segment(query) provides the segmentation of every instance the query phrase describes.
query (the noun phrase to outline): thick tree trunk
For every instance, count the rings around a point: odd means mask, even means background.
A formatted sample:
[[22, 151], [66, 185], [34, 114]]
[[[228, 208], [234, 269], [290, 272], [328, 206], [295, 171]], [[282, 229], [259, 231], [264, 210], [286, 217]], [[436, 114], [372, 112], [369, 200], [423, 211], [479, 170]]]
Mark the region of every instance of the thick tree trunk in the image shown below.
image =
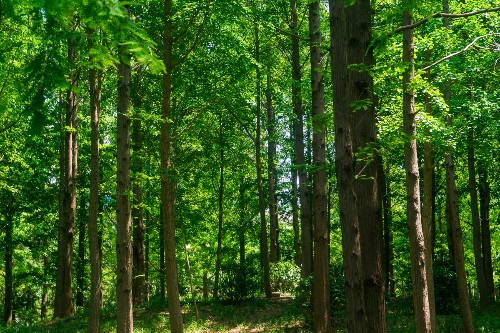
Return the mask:
[[313, 283], [314, 332], [331, 332], [329, 295], [330, 291], [329, 278], [329, 222], [327, 218], [327, 188], [325, 142], [324, 95], [322, 54], [321, 45], [322, 40], [320, 29], [320, 0], [309, 3], [309, 26], [310, 48], [311, 75], [313, 131], [313, 200], [314, 204], [313, 221], [314, 249]]
[[[133, 187], [133, 193], [134, 203], [132, 207], [133, 235], [133, 285], [132, 289], [133, 293], [133, 301], [135, 305], [139, 305], [143, 304], [145, 300], [146, 290], [144, 247], [144, 241], [145, 231], [142, 206], [143, 198], [142, 177], [137, 175], [143, 172], [142, 159], [142, 148], [143, 144], [142, 131], [142, 123], [141, 119], [134, 119], [132, 126], [132, 142], [133, 156], [132, 165], [135, 176]], [[140, 104], [136, 106], [140, 108]]]
[[[76, 190], [77, 168], [77, 142], [78, 138], [77, 131], [77, 107], [78, 100], [72, 88], [77, 85], [77, 79], [75, 71], [70, 71], [69, 76], [71, 85], [66, 94], [66, 108], [65, 125], [64, 160], [63, 176], [61, 179], [62, 184], [61, 189], [62, 206], [60, 212], [58, 234], [58, 253], [57, 274], [54, 307], [54, 318], [64, 318], [73, 315], [72, 294], [72, 268], [74, 237], [74, 231], [76, 212]], [[68, 42], [68, 60], [71, 65], [76, 61], [76, 52], [75, 41], [71, 39]]]
[[[426, 252], [421, 220], [419, 176], [416, 136], [416, 123], [415, 94], [414, 90], [411, 86], [411, 82], [414, 77], [414, 53], [413, 30], [409, 29], [403, 32], [403, 60], [406, 68], [403, 74], [403, 122], [404, 132], [408, 140], [404, 148], [406, 177], [407, 205], [407, 217], [409, 225], [410, 250], [414, 306], [416, 326], [417, 332], [432, 332], [432, 325], [428, 294], [428, 288], [426, 266], [427, 261], [425, 255]], [[406, 0], [403, 4], [405, 7], [403, 14], [403, 25], [411, 25], [413, 21], [410, 2]]]
[[311, 207], [307, 173], [306, 168], [304, 140], [304, 125], [302, 106], [301, 77], [300, 51], [299, 46], [297, 4], [297, 0], [290, 0], [291, 8], [291, 19], [290, 28], [292, 35], [291, 39], [292, 67], [292, 101], [294, 114], [293, 121], [293, 130], [295, 163], [297, 170], [299, 185], [300, 213], [301, 245], [301, 275], [304, 279], [312, 274], [312, 236]]
[[167, 285], [168, 305], [170, 316], [171, 331], [174, 333], [181, 333], [183, 330], [183, 322], [179, 297], [175, 239], [175, 182], [173, 178], [173, 167], [171, 163], [171, 100], [172, 86], [171, 82], [173, 66], [172, 55], [173, 38], [172, 31], [172, 0], [164, 0], [164, 51], [163, 60], [166, 70], [163, 76], [162, 89], [162, 107], [161, 148], [161, 204], [163, 213], [162, 218], [162, 222], [164, 230], [165, 252], [165, 260], [167, 280]]
[[474, 138], [473, 130], [469, 128], [468, 135], [468, 171], [469, 189], [473, 231], [473, 242], [474, 260], [480, 299], [480, 306], [484, 309], [488, 307], [488, 290], [486, 280], [484, 263], [483, 259], [482, 244], [481, 225], [477, 189], [476, 174], [475, 161]]
[[[99, 145], [99, 119], [101, 95], [102, 74], [97, 75], [96, 70], [92, 68], [89, 72], [90, 96], [91, 134], [91, 165], [90, 194], [89, 211], [88, 232], [91, 282], [90, 295], [90, 311], [88, 325], [88, 333], [99, 333], [99, 313], [102, 301], [101, 270], [101, 260], [98, 236], [99, 191], [100, 174], [99, 169], [100, 160]], [[89, 47], [91, 48], [93, 44], [92, 40], [94, 32], [90, 30], [88, 31], [89, 39]], [[92, 58], [90, 57], [88, 62], [92, 63]]]
[[13, 223], [12, 200], [7, 205], [6, 209], [4, 230], [5, 234], [4, 247], [4, 261], [5, 265], [4, 280], [4, 316], [3, 321], [6, 326], [10, 326], [13, 320], [13, 304], [14, 300], [13, 285], [13, 238]]
[[[422, 224], [425, 247], [426, 270], [428, 289], [429, 307], [431, 319], [432, 331], [437, 332], [434, 285], [433, 268], [433, 254], [434, 240], [433, 242], [434, 228], [434, 172], [433, 149], [432, 143], [429, 140], [424, 143], [424, 163], [423, 186]], [[425, 95], [425, 110], [430, 116], [432, 112], [431, 96], [427, 93]], [[430, 62], [430, 51], [425, 53], [426, 62]], [[427, 74], [427, 78], [430, 82], [430, 70]]]
[[489, 303], [494, 302], [495, 298], [494, 282], [493, 278], [492, 257], [490, 222], [490, 202], [491, 198], [490, 191], [490, 185], [488, 179], [488, 172], [487, 168], [482, 161], [479, 161], [478, 169], [479, 177], [479, 191], [480, 211], [482, 238], [483, 261], [485, 273]]
[[268, 144], [268, 187], [269, 209], [270, 231], [270, 263], [276, 263], [279, 259], [279, 239], [278, 216], [275, 185], [277, 177], [276, 170], [276, 162], [275, 158], [276, 154], [275, 122], [276, 122], [274, 110], [272, 104], [271, 70], [271, 50], [269, 46], [267, 52], [268, 60], [267, 58], [266, 89], [266, 100], [267, 122]]
[[[260, 261], [263, 277], [263, 284], [266, 297], [271, 299], [272, 293], [270, 281], [269, 262], [267, 228], [267, 223], [265, 213], [265, 208], [264, 193], [262, 175], [261, 148], [261, 75], [260, 68], [257, 66], [257, 77], [256, 88], [257, 92], [256, 101], [257, 106], [256, 119], [257, 126], [256, 127], [256, 138], [255, 142], [256, 152], [256, 165], [257, 181], [259, 201], [260, 229]], [[258, 65], [260, 62], [260, 54], [259, 31], [258, 25], [255, 23], [255, 58]]]
[[116, 239], [117, 261], [117, 333], [133, 332], [132, 282], [132, 255], [131, 232], [131, 212], [130, 197], [128, 193], [130, 190], [130, 149], [131, 145], [130, 132], [130, 120], [129, 116], [130, 102], [130, 89], [131, 69], [128, 57], [120, 46], [119, 54], [120, 62], [118, 65], [118, 91], [117, 114], [117, 177], [116, 200], [116, 211], [117, 223], [116, 230], [117, 234]]
[[[458, 208], [458, 198], [456, 188], [454, 168], [453, 157], [449, 152], [446, 156], [446, 193], [448, 205], [448, 217], [453, 239], [454, 261], [456, 271], [460, 306], [463, 325], [463, 329], [465, 333], [472, 333], [474, 330], [468, 292], [464, 258], [464, 252], [462, 236], [462, 232], [460, 224]], [[449, 127], [451, 125], [451, 119], [449, 116], [447, 122]]]
[[224, 184], [224, 150], [222, 146], [224, 142], [222, 138], [222, 122], [220, 128], [221, 141], [220, 156], [220, 173], [219, 182], [218, 205], [218, 228], [217, 247], [216, 258], [215, 277], [215, 281], [213, 295], [214, 299], [218, 299], [219, 285], [221, 265], [222, 238], [223, 220], [223, 206]]

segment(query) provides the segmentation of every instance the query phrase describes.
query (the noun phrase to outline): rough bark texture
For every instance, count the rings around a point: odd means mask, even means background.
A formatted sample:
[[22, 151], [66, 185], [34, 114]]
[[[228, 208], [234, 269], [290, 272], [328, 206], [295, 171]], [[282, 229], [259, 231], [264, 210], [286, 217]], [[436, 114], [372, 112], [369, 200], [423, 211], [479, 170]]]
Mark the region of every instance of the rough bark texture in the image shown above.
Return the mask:
[[[57, 273], [54, 307], [54, 318], [64, 318], [73, 315], [72, 294], [72, 271], [74, 236], [74, 229], [76, 213], [76, 190], [77, 168], [77, 142], [78, 138], [77, 131], [77, 105], [78, 100], [72, 88], [77, 85], [77, 79], [75, 71], [71, 70], [69, 74], [69, 78], [71, 86], [66, 93], [66, 104], [65, 127], [63, 130], [65, 132], [63, 177], [61, 179], [61, 196], [62, 204], [60, 212], [58, 234], [58, 250]], [[75, 41], [70, 39], [68, 42], [68, 63], [73, 64], [76, 59], [76, 54]]]
[[[272, 298], [272, 293], [270, 281], [269, 262], [267, 228], [267, 223], [265, 213], [265, 208], [264, 193], [262, 175], [261, 148], [261, 75], [260, 68], [257, 66], [256, 101], [257, 106], [256, 119], [257, 124], [256, 129], [255, 145], [256, 149], [256, 162], [257, 182], [259, 201], [260, 229], [260, 261], [263, 272], [263, 280], [264, 290], [267, 298]], [[257, 23], [255, 26], [255, 54], [256, 62], [260, 63], [260, 54], [259, 31]]]
[[269, 205], [270, 235], [270, 262], [274, 263], [279, 260], [279, 238], [278, 215], [275, 185], [277, 177], [276, 170], [276, 162], [275, 158], [276, 154], [275, 122], [276, 122], [274, 109], [272, 103], [271, 71], [271, 52], [269, 47], [267, 53], [268, 52], [266, 82], [267, 82], [266, 93], [267, 128], [268, 140], [268, 199]]
[[301, 72], [300, 55], [298, 30], [297, 4], [297, 0], [291, 0], [291, 18], [290, 29], [292, 33], [291, 41], [292, 63], [292, 100], [294, 116], [293, 119], [293, 130], [295, 163], [297, 170], [299, 186], [300, 214], [301, 244], [301, 276], [304, 278], [311, 275], [312, 271], [312, 238], [311, 209], [310, 196], [306, 166], [304, 147], [304, 126], [302, 106], [301, 77]]
[[130, 88], [131, 68], [126, 55], [123, 50], [119, 50], [120, 62], [118, 65], [118, 91], [117, 114], [117, 177], [116, 200], [116, 211], [117, 223], [116, 230], [117, 234], [116, 239], [117, 263], [117, 332], [122, 333], [129, 332], [133, 332], [132, 282], [132, 255], [131, 232], [131, 208], [129, 192], [130, 188], [130, 149], [131, 145], [130, 134], [130, 119], [128, 114], [130, 107]]
[[329, 293], [330, 289], [329, 282], [329, 222], [327, 218], [327, 181], [326, 172], [325, 139], [324, 98], [324, 88], [322, 72], [322, 58], [320, 24], [320, 0], [309, 3], [309, 26], [310, 48], [311, 75], [313, 131], [313, 192], [314, 212], [313, 216], [314, 254], [313, 277], [313, 298], [314, 332], [331, 332]]
[[[100, 177], [99, 166], [100, 162], [99, 143], [99, 119], [101, 95], [101, 82], [102, 76], [97, 74], [96, 69], [90, 69], [89, 73], [90, 95], [91, 131], [91, 168], [90, 193], [88, 231], [91, 282], [90, 295], [88, 333], [95, 333], [99, 332], [99, 313], [102, 301], [101, 272], [101, 258], [99, 249], [98, 230], [99, 196], [99, 187]], [[92, 40], [94, 32], [90, 29], [89, 34], [89, 46], [92, 47]], [[92, 63], [92, 57], [88, 60]]]
[[4, 262], [5, 266], [4, 279], [4, 304], [3, 308], [4, 312], [3, 322], [6, 326], [10, 326], [12, 322], [13, 318], [13, 303], [14, 299], [13, 288], [13, 238], [13, 222], [12, 201], [10, 200], [7, 204], [5, 212], [5, 225], [3, 226], [5, 234], [4, 245]]
[[[428, 295], [428, 290], [425, 251], [425, 244], [421, 221], [419, 175], [417, 151], [416, 134], [415, 92], [410, 86], [412, 80], [414, 76], [414, 52], [413, 31], [410, 29], [403, 32], [403, 58], [406, 68], [403, 74], [403, 129], [408, 141], [405, 144], [404, 154], [406, 177], [407, 207], [407, 216], [409, 227], [410, 249], [413, 293], [414, 307], [416, 326], [417, 332], [432, 332], [432, 327]], [[404, 2], [405, 8], [403, 14], [403, 25], [411, 25], [413, 21], [411, 12], [410, 11], [411, 5], [408, 0]]]
[[173, 175], [174, 171], [171, 162], [171, 100], [172, 86], [171, 82], [173, 66], [172, 55], [173, 38], [172, 31], [172, 0], [164, 0], [164, 49], [163, 60], [166, 70], [163, 76], [162, 89], [162, 114], [161, 141], [160, 145], [161, 153], [161, 193], [162, 219], [165, 247], [166, 282], [171, 330], [174, 333], [181, 333], [183, 330], [183, 322], [179, 297], [175, 239], [175, 182]]
[[478, 286], [480, 299], [480, 306], [484, 309], [488, 307], [488, 290], [486, 280], [484, 263], [483, 259], [482, 244], [481, 225], [477, 190], [474, 143], [474, 135], [472, 129], [469, 129], [468, 134], [468, 176], [470, 200], [472, 218], [473, 234], [473, 243], [474, 261]]
[[495, 299], [495, 295], [493, 275], [492, 260], [491, 234], [490, 227], [490, 202], [491, 198], [490, 189], [490, 185], [488, 179], [488, 171], [483, 161], [479, 161], [478, 169], [479, 177], [479, 189], [480, 211], [482, 238], [482, 242], [483, 258], [489, 301], [491, 304]]

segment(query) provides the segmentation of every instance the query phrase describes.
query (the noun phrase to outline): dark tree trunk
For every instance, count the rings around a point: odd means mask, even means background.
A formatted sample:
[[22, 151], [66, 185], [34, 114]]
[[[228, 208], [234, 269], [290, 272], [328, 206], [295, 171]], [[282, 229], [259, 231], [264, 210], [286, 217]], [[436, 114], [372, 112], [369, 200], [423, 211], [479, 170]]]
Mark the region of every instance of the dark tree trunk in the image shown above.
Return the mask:
[[4, 261], [5, 265], [4, 280], [5, 285], [4, 294], [4, 316], [3, 321], [6, 326], [10, 326], [13, 320], [13, 303], [14, 301], [13, 284], [13, 223], [12, 200], [7, 205], [5, 215], [5, 221], [4, 230], [5, 234], [4, 247]]
[[85, 215], [86, 209], [85, 197], [83, 195], [80, 200], [78, 228], [78, 261], [76, 267], [76, 272], [77, 274], [76, 279], [77, 285], [76, 300], [75, 305], [81, 307], [84, 305], [85, 279], [85, 268], [86, 264], [85, 259], [85, 235], [86, 227], [85, 222], [87, 218]]
[[216, 258], [215, 277], [215, 281], [213, 295], [214, 299], [218, 299], [219, 285], [221, 265], [222, 238], [223, 220], [223, 206], [224, 184], [224, 150], [222, 146], [224, 142], [222, 134], [222, 123], [221, 121], [220, 129], [220, 133], [221, 139], [220, 143], [221, 147], [220, 150], [220, 169], [218, 201], [218, 226], [217, 247]]
[[490, 189], [490, 185], [488, 179], [488, 171], [483, 161], [479, 161], [478, 169], [479, 177], [479, 190], [480, 212], [482, 236], [482, 240], [483, 260], [486, 279], [489, 302], [490, 303], [494, 302], [495, 298], [494, 282], [493, 278], [492, 257], [490, 222], [490, 202], [491, 198]]
[[312, 274], [312, 233], [311, 210], [310, 196], [308, 182], [309, 184], [306, 168], [304, 140], [304, 125], [302, 106], [301, 77], [301, 70], [298, 28], [297, 0], [290, 0], [291, 8], [291, 19], [290, 28], [292, 35], [291, 39], [292, 67], [292, 99], [294, 115], [293, 118], [293, 130], [295, 163], [297, 170], [299, 184], [300, 212], [301, 246], [301, 275], [304, 279]]
[[[403, 124], [404, 132], [409, 141], [405, 143], [404, 153], [405, 157], [406, 185], [407, 199], [407, 217], [409, 225], [410, 251], [415, 319], [417, 332], [432, 332], [432, 328], [431, 317], [428, 294], [428, 286], [427, 279], [424, 235], [422, 230], [420, 196], [419, 177], [416, 136], [416, 125], [415, 94], [414, 90], [411, 86], [411, 82], [414, 77], [414, 52], [413, 29], [408, 29], [403, 32], [403, 61], [406, 68], [403, 74]], [[403, 25], [411, 25], [413, 22], [411, 11], [411, 5], [408, 0], [403, 3], [404, 8], [403, 17]]]
[[166, 70], [163, 76], [162, 89], [162, 107], [161, 148], [161, 204], [163, 213], [162, 218], [162, 222], [164, 230], [165, 252], [165, 260], [167, 280], [167, 285], [168, 305], [170, 316], [171, 331], [174, 333], [181, 333], [183, 330], [183, 322], [179, 297], [175, 239], [175, 182], [173, 175], [174, 171], [171, 161], [171, 100], [172, 86], [171, 82], [173, 69], [172, 50], [173, 43], [172, 20], [172, 0], [164, 0], [164, 49], [163, 60]]
[[391, 297], [395, 297], [394, 265], [393, 239], [392, 222], [392, 194], [389, 176], [390, 176], [390, 168], [388, 163], [387, 166], [381, 173], [382, 194], [383, 208], [384, 234], [384, 264], [386, 293]]
[[161, 211], [160, 215], [159, 236], [159, 258], [160, 264], [159, 262], [160, 272], [160, 298], [162, 302], [162, 304], [164, 304], [166, 296], [166, 286], [165, 281], [166, 277], [165, 266], [165, 248], [164, 231], [163, 222], [162, 224], [164, 212], [163, 214]]
[[276, 122], [274, 110], [272, 104], [271, 70], [271, 50], [269, 46], [267, 52], [268, 60], [267, 58], [266, 89], [266, 100], [267, 122], [268, 144], [268, 187], [269, 209], [270, 231], [270, 263], [276, 263], [279, 259], [279, 239], [278, 216], [275, 185], [277, 177], [276, 170], [276, 163], [275, 159], [276, 153], [275, 122]]
[[329, 293], [330, 291], [329, 278], [329, 222], [327, 218], [327, 187], [325, 141], [324, 96], [324, 88], [322, 71], [323, 67], [322, 60], [320, 21], [320, 0], [309, 3], [309, 26], [310, 48], [311, 75], [313, 131], [313, 200], [314, 204], [313, 221], [314, 249], [313, 283], [314, 332], [331, 332]]
[[[61, 179], [61, 188], [62, 192], [61, 196], [62, 204], [60, 212], [58, 234], [58, 251], [57, 274], [54, 307], [54, 318], [64, 318], [73, 315], [72, 294], [72, 268], [74, 237], [74, 231], [76, 212], [76, 190], [77, 168], [77, 142], [78, 138], [77, 131], [78, 126], [77, 121], [77, 104], [78, 100], [73, 90], [77, 83], [77, 75], [72, 69], [69, 74], [71, 85], [66, 94], [66, 107], [65, 126], [62, 131], [65, 131], [63, 176]], [[74, 39], [68, 39], [68, 62], [73, 65], [76, 60], [76, 49]]]
[[131, 185], [130, 180], [130, 148], [131, 148], [129, 111], [130, 107], [130, 89], [131, 69], [128, 57], [121, 46], [119, 52], [120, 62], [118, 65], [118, 91], [117, 114], [117, 177], [116, 200], [116, 211], [117, 223], [116, 230], [117, 234], [116, 239], [117, 261], [117, 332], [122, 333], [129, 332], [133, 332], [132, 280], [132, 255], [131, 232], [131, 210], [130, 197], [128, 193]]
[[[102, 299], [101, 274], [101, 259], [98, 235], [99, 192], [100, 173], [99, 170], [100, 159], [99, 146], [99, 119], [101, 95], [102, 73], [98, 75], [96, 70], [92, 68], [89, 72], [90, 96], [91, 130], [91, 167], [90, 194], [89, 211], [88, 232], [91, 280], [90, 297], [90, 311], [88, 325], [88, 333], [99, 333], [99, 315]], [[88, 42], [90, 49], [93, 45], [93, 40], [94, 31], [89, 29], [88, 34], [89, 42]], [[92, 57], [89, 57], [89, 63], [93, 62]]]
[[[260, 229], [260, 262], [262, 270], [264, 291], [267, 298], [272, 298], [272, 293], [270, 281], [269, 262], [267, 227], [267, 223], [265, 213], [265, 208], [264, 193], [262, 175], [261, 146], [261, 75], [260, 68], [257, 66], [256, 99], [256, 120], [257, 124], [256, 129], [256, 138], [255, 142], [256, 152], [256, 164], [257, 182], [259, 201]], [[255, 59], [258, 64], [260, 61], [260, 53], [259, 30], [257, 22], [255, 25]]]
[[[290, 174], [291, 175], [292, 189], [292, 222], [294, 233], [294, 261], [297, 267], [301, 267], [301, 252], [300, 231], [298, 205], [298, 192], [297, 175], [297, 171], [294, 166], [292, 166]], [[292, 160], [292, 164], [296, 166], [296, 160], [293, 152], [291, 158]]]
[[[41, 309], [40, 313], [40, 317], [43, 321], [46, 318], [47, 314], [48, 306], [48, 302], [49, 300], [48, 295], [49, 283], [45, 280], [42, 285]], [[47, 255], [43, 255], [43, 273], [45, 277], [50, 273], [48, 273], [49, 269], [49, 261]]]
[[484, 263], [483, 259], [482, 244], [481, 226], [477, 188], [476, 175], [475, 160], [474, 137], [473, 130], [469, 128], [468, 135], [468, 171], [469, 189], [473, 231], [473, 241], [474, 261], [479, 292], [480, 300], [480, 306], [484, 309], [488, 307], [488, 290], [486, 280]]

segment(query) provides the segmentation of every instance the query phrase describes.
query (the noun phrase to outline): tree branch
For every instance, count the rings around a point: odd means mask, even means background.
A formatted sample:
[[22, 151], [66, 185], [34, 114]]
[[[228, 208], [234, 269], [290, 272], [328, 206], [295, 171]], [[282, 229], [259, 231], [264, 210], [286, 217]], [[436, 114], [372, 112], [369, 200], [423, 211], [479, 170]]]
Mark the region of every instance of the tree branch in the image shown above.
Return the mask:
[[480, 36], [476, 38], [464, 48], [461, 50], [448, 55], [429, 65], [420, 70], [425, 71], [449, 59], [455, 56], [465, 52], [473, 46], [474, 46], [477, 41], [483, 38], [485, 38], [491, 36], [499, 36], [500, 34], [500, 33], [491, 33], [486, 35]]
[[196, 11], [192, 14], [188, 23], [186, 24], [184, 29], [178, 35], [173, 37], [173, 41], [174, 43], [179, 41], [187, 32], [191, 27], [194, 21], [199, 14], [202, 8], [201, 2]]
[[410, 25], [402, 26], [389, 33], [388, 36], [391, 36], [397, 33], [407, 30], [415, 28], [428, 22], [430, 18], [437, 18], [441, 17], [454, 18], [463, 18], [485, 13], [494, 12], [500, 11], [500, 7], [496, 7], [494, 8], [484, 9], [470, 12], [457, 14], [443, 13], [435, 13], [430, 16], [423, 19], [422, 20]]

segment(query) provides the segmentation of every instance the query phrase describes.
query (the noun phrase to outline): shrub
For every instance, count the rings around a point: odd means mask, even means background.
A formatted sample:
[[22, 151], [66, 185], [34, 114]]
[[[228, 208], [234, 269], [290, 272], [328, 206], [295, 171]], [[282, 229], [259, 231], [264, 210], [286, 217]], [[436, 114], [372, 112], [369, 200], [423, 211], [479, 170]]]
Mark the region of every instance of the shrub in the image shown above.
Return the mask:
[[299, 283], [300, 279], [300, 268], [295, 265], [293, 262], [283, 262], [271, 263], [270, 270], [270, 274], [271, 286], [273, 291], [279, 291], [283, 293], [293, 293], [297, 287]]

